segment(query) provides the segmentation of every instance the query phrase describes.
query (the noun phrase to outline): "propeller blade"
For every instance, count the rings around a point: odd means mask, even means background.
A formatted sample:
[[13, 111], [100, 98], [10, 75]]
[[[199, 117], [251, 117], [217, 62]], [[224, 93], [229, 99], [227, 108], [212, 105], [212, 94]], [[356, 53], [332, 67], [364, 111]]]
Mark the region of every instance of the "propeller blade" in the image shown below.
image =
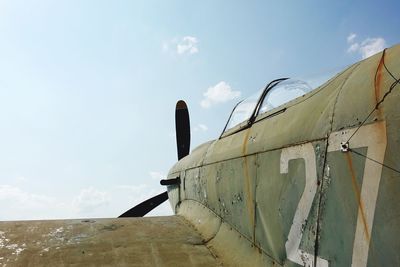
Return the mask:
[[142, 217], [155, 208], [168, 199], [168, 195], [167, 191], [164, 192], [151, 198], [146, 200], [132, 208], [127, 211], [119, 216], [119, 218], [124, 217]]
[[[189, 154], [190, 148], [190, 125], [189, 114], [188, 109], [186, 104], [183, 100], [179, 100], [176, 105], [175, 116], [176, 136], [177, 144], [178, 160], [179, 160]], [[164, 202], [168, 199], [168, 195], [167, 191], [162, 193], [144, 201], [141, 203], [135, 206], [119, 216], [119, 218], [124, 217], [142, 217], [155, 208]], [[161, 183], [163, 185], [170, 185], [172, 181], [175, 185], [175, 183], [180, 183], [179, 177], [170, 181], [162, 180]]]
[[188, 109], [186, 104], [183, 100], [179, 100], [176, 105], [175, 116], [176, 136], [177, 146], [178, 160], [182, 159], [184, 157], [189, 154], [190, 148], [190, 125], [189, 114]]

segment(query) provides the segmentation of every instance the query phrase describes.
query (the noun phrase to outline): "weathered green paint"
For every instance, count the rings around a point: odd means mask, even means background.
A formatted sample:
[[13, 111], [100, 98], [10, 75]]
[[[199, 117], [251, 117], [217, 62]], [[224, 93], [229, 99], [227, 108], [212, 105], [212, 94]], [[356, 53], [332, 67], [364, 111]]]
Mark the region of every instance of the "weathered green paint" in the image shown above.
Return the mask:
[[[295, 211], [305, 187], [306, 174], [305, 163], [304, 159], [297, 159], [290, 161], [288, 174], [280, 174], [280, 161], [281, 149], [258, 154], [259, 164], [257, 179], [257, 194], [256, 235], [257, 245], [262, 248], [270, 255], [280, 263], [284, 262], [286, 258], [285, 247], [285, 242], [292, 224]], [[314, 249], [316, 234], [316, 222], [318, 207], [318, 202], [314, 200], [306, 225], [304, 225], [303, 239], [300, 248], [311, 253]], [[317, 164], [319, 174], [321, 174], [324, 159], [324, 155], [320, 153], [325, 150], [325, 142], [320, 141], [313, 144], [317, 155]], [[263, 193], [268, 191], [268, 194]]]
[[[318, 255], [317, 266], [376, 266], [399, 265], [400, 237], [400, 202], [398, 198], [400, 190], [400, 174], [351, 152], [340, 152], [340, 141], [345, 141], [375, 107], [394, 81], [383, 66], [381, 53], [351, 66], [319, 88], [284, 105], [259, 116], [251, 127], [235, 133], [241, 126], [236, 127], [219, 139], [208, 143], [194, 150], [192, 154], [178, 162], [170, 171], [169, 177], [180, 175], [185, 177], [184, 188], [169, 188], [170, 195], [181, 189], [181, 198], [178, 203], [173, 197], [172, 203], [177, 213], [183, 215], [197, 227], [201, 233], [208, 233], [208, 246], [227, 265], [270, 266], [274, 265], [295, 266], [294, 260], [289, 260], [286, 245], [300, 199], [303, 195], [313, 195], [310, 210], [302, 225], [299, 249], [303, 251], [300, 257], [312, 257], [302, 263], [312, 265]], [[359, 153], [382, 157], [381, 162], [400, 170], [400, 114], [399, 110], [400, 90], [399, 84], [366, 122], [362, 129], [356, 133], [350, 142], [350, 148]], [[387, 50], [384, 61], [395, 77], [400, 78], [400, 45]], [[306, 180], [306, 166], [314, 160], [317, 186], [315, 195], [305, 192]], [[289, 158], [287, 173], [282, 172], [282, 158], [285, 153], [293, 153], [297, 149], [301, 150], [299, 158]], [[305, 162], [304, 155], [310, 151], [310, 143], [314, 154]], [[373, 191], [378, 188], [376, 203]], [[283, 108], [287, 109], [283, 112], [272, 115]], [[210, 220], [214, 221], [213, 226], [206, 224]], [[379, 185], [373, 184], [380, 179]], [[356, 243], [356, 231], [359, 231]], [[368, 187], [373, 189], [370, 193]]]
[[[321, 222], [324, 226], [321, 232], [321, 241], [320, 254], [325, 258], [329, 258], [333, 255], [340, 255], [340, 257], [332, 258], [338, 266], [350, 266], [352, 257], [353, 242], [355, 234], [358, 206], [358, 202], [354, 191], [354, 187], [352, 179], [349, 175], [349, 169], [345, 167], [348, 163], [347, 158], [341, 151], [330, 152], [328, 158], [331, 166], [343, 166], [343, 168], [330, 168], [329, 182], [324, 193], [324, 201], [323, 212], [324, 216], [321, 218]], [[359, 170], [364, 170], [365, 161], [362, 157], [352, 157], [352, 164], [354, 169]], [[358, 188], [362, 183], [362, 172], [355, 173], [355, 181]], [[359, 152], [366, 153], [366, 148], [356, 150]], [[333, 183], [332, 179], [336, 180]]]
[[204, 245], [203, 239], [185, 219], [179, 216], [170, 216], [168, 217], [107, 219], [79, 220], [43, 221], [0, 222], [0, 266], [145, 266], [220, 266], [219, 262]]

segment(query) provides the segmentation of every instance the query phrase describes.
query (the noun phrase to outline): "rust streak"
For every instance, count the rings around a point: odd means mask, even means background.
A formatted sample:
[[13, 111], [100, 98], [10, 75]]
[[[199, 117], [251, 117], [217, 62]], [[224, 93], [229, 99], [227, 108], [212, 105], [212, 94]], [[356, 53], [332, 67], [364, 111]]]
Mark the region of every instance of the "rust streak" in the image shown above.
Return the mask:
[[[381, 94], [382, 80], [383, 72], [382, 72], [384, 64], [384, 58], [385, 54], [383, 52], [377, 68], [374, 80], [374, 84], [375, 100], [375, 105], [378, 105], [378, 104], [380, 100]], [[377, 107], [378, 118], [381, 119], [382, 117], [382, 112], [380, 107], [378, 106]]]
[[359, 210], [364, 228], [364, 233], [367, 240], [370, 241], [370, 236], [368, 230], [368, 225], [366, 220], [365, 211], [364, 205], [362, 201], [361, 196], [360, 190], [358, 186], [354, 169], [352, 161], [351, 154], [349, 153], [345, 153], [352, 179], [352, 183], [353, 189], [356, 195], [357, 203], [358, 201]]
[[246, 131], [244, 139], [242, 145], [242, 155], [245, 156], [246, 156], [247, 152], [247, 146], [250, 133], [251, 128], [248, 129], [244, 131]]
[[378, 67], [376, 71], [376, 74], [374, 82], [375, 96], [375, 102], [378, 103], [380, 99], [381, 94], [382, 76], [382, 72], [384, 59], [384, 55], [383, 54], [378, 65]]

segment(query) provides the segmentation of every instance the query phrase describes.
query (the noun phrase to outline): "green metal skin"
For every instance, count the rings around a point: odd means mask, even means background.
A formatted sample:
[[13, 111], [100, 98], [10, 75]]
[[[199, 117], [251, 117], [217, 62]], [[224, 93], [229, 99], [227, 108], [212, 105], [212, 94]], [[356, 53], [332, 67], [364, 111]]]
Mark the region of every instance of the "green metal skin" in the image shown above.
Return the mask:
[[4, 267], [17, 266], [81, 266], [85, 267], [90, 266], [96, 267], [101, 266], [132, 266], [136, 267], [151, 266], [220, 266], [218, 261], [203, 244], [202, 238], [185, 219], [179, 216], [165, 216], [161, 217], [129, 218], [59, 220], [37, 221], [0, 222], [0, 266]]
[[[400, 200], [400, 175], [396, 170], [400, 170], [400, 107], [400, 85], [396, 86], [380, 105], [375, 107], [395, 81], [385, 68], [383, 62], [396, 79], [400, 79], [400, 44], [351, 66], [317, 89], [305, 95], [257, 117], [251, 127], [243, 127], [246, 123], [231, 129], [220, 138], [201, 145], [180, 161], [169, 171], [168, 179], [181, 177], [181, 185], [168, 187], [169, 198], [175, 213], [188, 219], [202, 235], [208, 247], [226, 266], [400, 266]], [[341, 142], [345, 143], [354, 132], [349, 142], [350, 151], [341, 151]], [[362, 124], [372, 110], [373, 114]], [[385, 167], [375, 161], [384, 164], [394, 169]]]

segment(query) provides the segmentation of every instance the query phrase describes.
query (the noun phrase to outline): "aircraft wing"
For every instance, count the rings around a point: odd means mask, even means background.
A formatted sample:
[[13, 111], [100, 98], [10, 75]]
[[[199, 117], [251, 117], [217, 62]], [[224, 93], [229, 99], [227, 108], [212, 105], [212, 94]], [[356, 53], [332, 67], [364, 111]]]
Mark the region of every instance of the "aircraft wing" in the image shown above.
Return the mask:
[[0, 266], [67, 266], [71, 265], [78, 266], [220, 266], [218, 262], [205, 245], [203, 239], [190, 223], [180, 216], [133, 218], [93, 219], [68, 220], [0, 222]]

